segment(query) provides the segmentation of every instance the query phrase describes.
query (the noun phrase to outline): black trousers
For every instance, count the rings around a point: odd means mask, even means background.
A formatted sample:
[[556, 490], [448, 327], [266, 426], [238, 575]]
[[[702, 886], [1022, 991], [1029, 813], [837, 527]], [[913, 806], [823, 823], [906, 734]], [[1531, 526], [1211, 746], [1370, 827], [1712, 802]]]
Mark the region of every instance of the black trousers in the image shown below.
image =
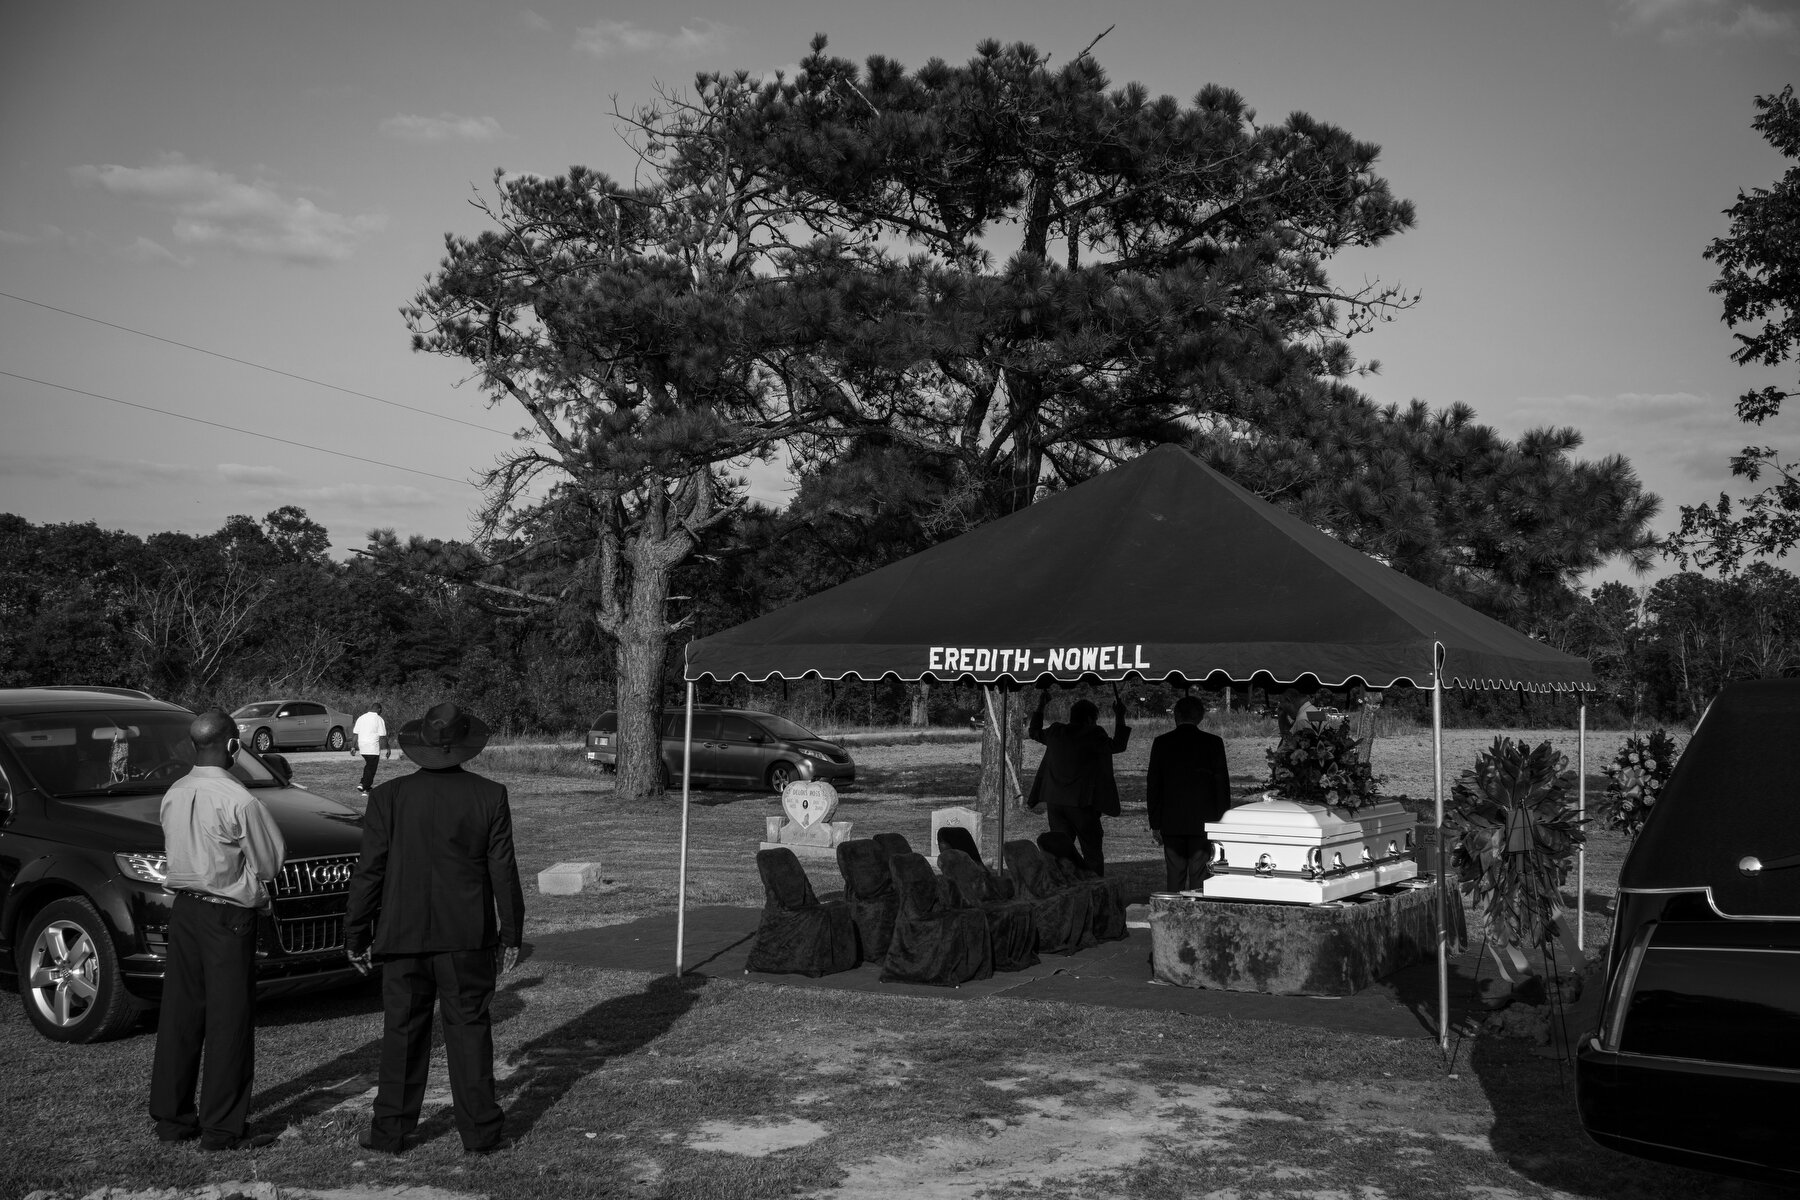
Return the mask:
[[379, 760], [379, 754], [363, 754], [363, 768], [360, 783], [361, 789], [365, 792], [373, 788]]
[[[198, 1134], [207, 1145], [226, 1145], [243, 1137], [253, 1088], [256, 912], [236, 905], [214, 903], [180, 893], [173, 901], [168, 930], [168, 948], [150, 1090], [150, 1109], [159, 1138], [177, 1140]], [[199, 1104], [194, 1101], [198, 1082]]]
[[430, 1057], [433, 1007], [439, 1008], [456, 1124], [465, 1149], [483, 1149], [501, 1141], [505, 1117], [495, 1098], [490, 1007], [497, 977], [494, 948], [388, 958], [383, 962], [384, 1032], [381, 1046], [378, 1091], [371, 1124], [371, 1140], [381, 1149], [398, 1150], [402, 1139], [416, 1128], [425, 1094]]
[[1050, 831], [1069, 834], [1075, 837], [1085, 868], [1098, 875], [1104, 875], [1103, 832], [1100, 813], [1097, 809], [1051, 806], [1046, 810]]
[[1208, 864], [1212, 856], [1211, 840], [1204, 834], [1174, 834], [1164, 833], [1162, 837], [1167, 879], [1167, 891], [1197, 890], [1208, 875]]

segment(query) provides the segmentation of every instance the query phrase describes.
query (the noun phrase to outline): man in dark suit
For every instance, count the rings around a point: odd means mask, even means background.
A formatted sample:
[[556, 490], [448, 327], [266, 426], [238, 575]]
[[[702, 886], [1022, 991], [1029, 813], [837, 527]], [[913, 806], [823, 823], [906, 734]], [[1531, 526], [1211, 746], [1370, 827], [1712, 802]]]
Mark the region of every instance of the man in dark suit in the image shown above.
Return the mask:
[[1121, 810], [1112, 762], [1113, 756], [1126, 750], [1131, 730], [1124, 723], [1124, 704], [1114, 699], [1115, 730], [1110, 738], [1097, 725], [1098, 708], [1091, 700], [1078, 700], [1071, 706], [1069, 723], [1053, 723], [1047, 730], [1042, 724], [1050, 693], [1044, 688], [1028, 728], [1029, 737], [1047, 746], [1029, 793], [1028, 807], [1035, 811], [1047, 810], [1049, 829], [1076, 837], [1085, 869], [1104, 875], [1102, 816], [1118, 816]]
[[399, 747], [422, 769], [379, 785], [369, 798], [360, 863], [350, 885], [345, 947], [357, 969], [367, 972], [376, 956], [381, 961], [385, 1018], [377, 1096], [370, 1128], [360, 1141], [366, 1149], [398, 1154], [418, 1121], [427, 1080], [434, 1001], [440, 1009], [456, 1123], [466, 1152], [487, 1153], [503, 1144], [504, 1115], [495, 1098], [490, 1007], [497, 977], [516, 966], [522, 934], [523, 904], [506, 787], [461, 768], [484, 747], [489, 730], [480, 720], [447, 702], [400, 728]]
[[1168, 891], [1198, 889], [1206, 877], [1211, 848], [1205, 824], [1219, 821], [1230, 807], [1229, 776], [1222, 737], [1197, 728], [1207, 709], [1199, 697], [1184, 696], [1174, 705], [1175, 728], [1153, 740], [1149, 761], [1146, 794], [1149, 825], [1153, 836], [1164, 849]]

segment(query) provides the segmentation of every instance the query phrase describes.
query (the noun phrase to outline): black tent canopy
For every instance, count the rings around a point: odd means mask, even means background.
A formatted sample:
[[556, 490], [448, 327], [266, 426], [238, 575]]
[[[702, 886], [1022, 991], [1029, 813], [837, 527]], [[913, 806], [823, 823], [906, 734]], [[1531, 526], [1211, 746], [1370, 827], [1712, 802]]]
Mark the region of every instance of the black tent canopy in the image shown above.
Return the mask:
[[1119, 468], [949, 541], [761, 617], [689, 644], [686, 679], [861, 678], [1024, 684], [1043, 679], [1294, 680], [1311, 675], [1325, 685], [1492, 687], [1556, 690], [1592, 688], [1593, 677], [1586, 661], [1552, 649], [1399, 573], [1242, 489], [1176, 446], [1162, 446]]
[[[1238, 486], [1178, 447], [1165, 445], [1082, 484], [973, 531], [753, 620], [689, 643], [686, 660], [690, 736], [694, 685], [699, 681], [841, 678], [958, 681], [1014, 688], [1036, 682], [1129, 679], [1251, 683], [1315, 679], [1326, 687], [1358, 683], [1380, 690], [1404, 682], [1433, 692], [1438, 843], [1443, 831], [1442, 696], [1444, 689], [1497, 687], [1584, 693], [1595, 686], [1588, 662], [1540, 643], [1376, 561]], [[1448, 1045], [1448, 977], [1444, 898], [1439, 896], [1440, 1044]], [[687, 834], [685, 768], [681, 887], [684, 911]], [[1585, 810], [1585, 702], [1579, 786]], [[681, 926], [678, 919], [677, 973], [681, 970]]]

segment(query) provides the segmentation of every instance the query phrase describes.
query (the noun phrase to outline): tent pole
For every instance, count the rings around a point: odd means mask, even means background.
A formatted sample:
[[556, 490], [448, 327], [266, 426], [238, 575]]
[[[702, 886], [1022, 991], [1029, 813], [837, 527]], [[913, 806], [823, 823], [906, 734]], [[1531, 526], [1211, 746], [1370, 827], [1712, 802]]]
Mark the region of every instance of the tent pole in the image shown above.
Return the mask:
[[1002, 690], [1001, 715], [996, 718], [993, 697], [994, 688], [983, 687], [990, 723], [998, 721], [1000, 758], [997, 842], [999, 847], [991, 851], [998, 866], [999, 875], [1004, 879], [1005, 869], [1004, 854], [1006, 809], [1008, 801], [1008, 773], [1010, 769], [1007, 738], [1009, 722], [1006, 718], [1006, 693]]
[[1434, 645], [1434, 664], [1432, 702], [1434, 769], [1435, 834], [1437, 867], [1438, 984], [1439, 1032], [1440, 1051], [1448, 1053], [1449, 1044], [1448, 948], [1447, 881], [1449, 854], [1445, 841], [1443, 774], [1442, 645]]
[[[1584, 824], [1586, 819], [1586, 713], [1585, 691], [1579, 694], [1578, 721], [1578, 817]], [[1585, 844], [1578, 847], [1577, 866], [1577, 911], [1576, 948], [1585, 951]]]
[[678, 915], [675, 976], [681, 976], [684, 969], [685, 903], [689, 831], [689, 802], [691, 770], [692, 723], [694, 698], [694, 684], [691, 680], [687, 683], [682, 778], [682, 813], [680, 855], [678, 877]]

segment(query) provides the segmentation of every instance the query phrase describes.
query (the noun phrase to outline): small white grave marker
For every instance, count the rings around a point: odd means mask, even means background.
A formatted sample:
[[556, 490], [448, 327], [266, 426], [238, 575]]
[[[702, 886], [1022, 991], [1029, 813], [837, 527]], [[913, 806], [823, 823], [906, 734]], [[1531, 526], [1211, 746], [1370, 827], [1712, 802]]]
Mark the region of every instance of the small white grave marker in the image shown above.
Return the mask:
[[601, 881], [601, 865], [596, 862], [564, 862], [552, 865], [538, 874], [538, 886], [540, 894], [568, 895], [580, 893], [585, 887], [597, 884]]

